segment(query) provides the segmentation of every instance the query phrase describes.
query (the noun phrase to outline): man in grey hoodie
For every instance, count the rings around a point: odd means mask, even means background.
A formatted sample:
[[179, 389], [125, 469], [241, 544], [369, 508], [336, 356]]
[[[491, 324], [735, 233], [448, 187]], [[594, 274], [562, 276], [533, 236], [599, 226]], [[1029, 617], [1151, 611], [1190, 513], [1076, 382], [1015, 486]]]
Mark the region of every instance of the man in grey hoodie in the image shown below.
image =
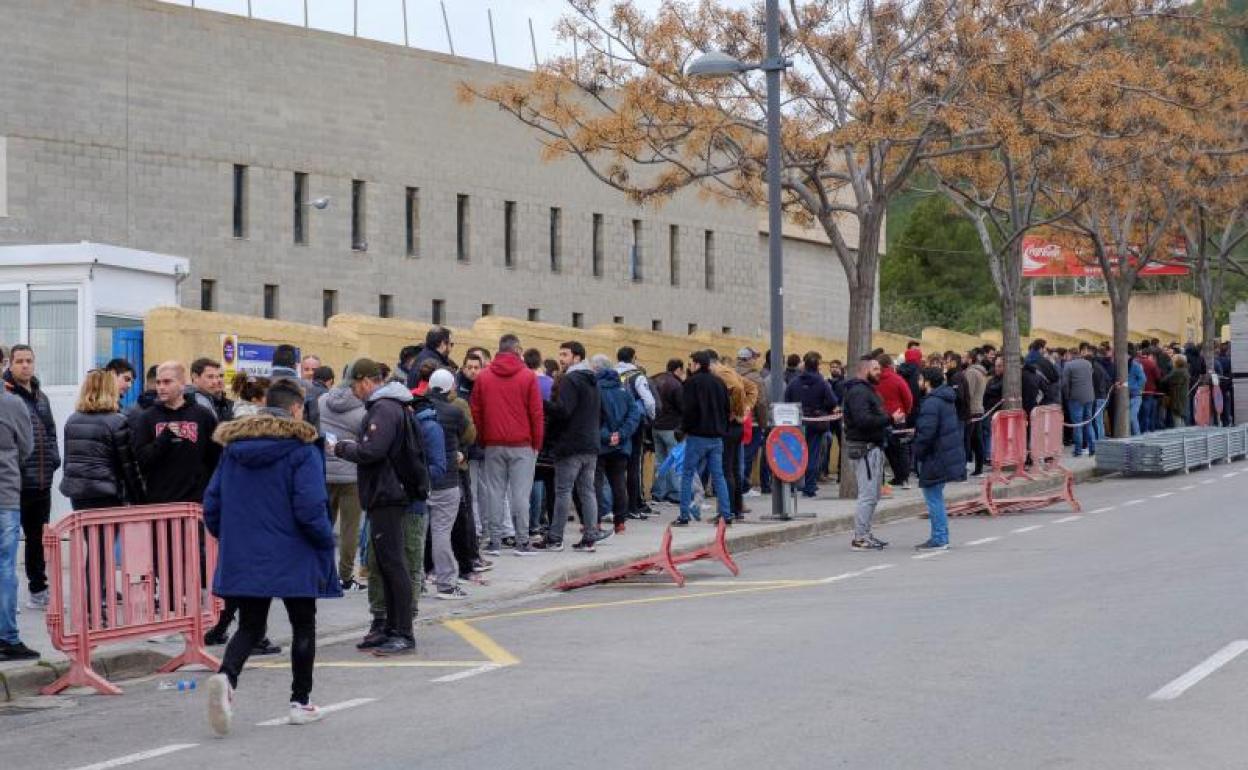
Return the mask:
[[1066, 404], [1070, 422], [1075, 425], [1073, 429], [1074, 441], [1074, 456], [1081, 456], [1085, 450], [1090, 454], [1095, 454], [1094, 430], [1091, 424], [1095, 406], [1094, 375], [1091, 362], [1085, 358], [1075, 357], [1065, 364], [1060, 375], [1061, 392]]
[[[339, 573], [343, 591], [355, 589], [354, 569], [362, 512], [358, 490], [356, 465], [327, 452], [326, 465], [326, 478], [329, 495], [331, 525], [339, 521]], [[332, 436], [338, 441], [359, 441], [358, 433], [366, 414], [365, 404], [352, 392], [353, 375], [349, 370], [344, 378], [344, 384], [318, 397], [319, 429], [322, 435]]]
[[[39, 655], [25, 646], [19, 638], [17, 623], [17, 600], [18, 580], [16, 566], [21, 527], [21, 466], [33, 451], [32, 425], [27, 407], [20, 398], [0, 390], [0, 661], [37, 659]], [[3, 349], [0, 349], [0, 363], [3, 363]]]

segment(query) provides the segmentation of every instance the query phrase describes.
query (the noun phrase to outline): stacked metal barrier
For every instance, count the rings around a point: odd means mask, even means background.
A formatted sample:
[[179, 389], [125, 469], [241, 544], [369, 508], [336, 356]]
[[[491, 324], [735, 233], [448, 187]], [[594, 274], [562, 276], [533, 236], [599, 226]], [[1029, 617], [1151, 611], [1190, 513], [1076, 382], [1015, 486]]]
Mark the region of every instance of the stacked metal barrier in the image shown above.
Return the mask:
[[1104, 439], [1096, 443], [1096, 467], [1101, 472], [1118, 472], [1127, 475], [1161, 475], [1210, 466], [1215, 463], [1228, 461], [1248, 455], [1248, 424], [1227, 428], [1184, 428], [1160, 431], [1124, 439]]

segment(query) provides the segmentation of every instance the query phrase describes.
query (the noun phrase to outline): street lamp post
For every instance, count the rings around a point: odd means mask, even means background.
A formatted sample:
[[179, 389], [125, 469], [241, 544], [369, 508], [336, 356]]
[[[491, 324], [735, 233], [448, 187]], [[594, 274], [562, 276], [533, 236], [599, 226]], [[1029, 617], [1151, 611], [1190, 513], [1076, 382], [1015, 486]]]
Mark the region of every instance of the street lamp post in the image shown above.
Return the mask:
[[[762, 70], [766, 75], [768, 153], [766, 174], [768, 187], [769, 233], [770, 376], [769, 396], [772, 403], [781, 403], [784, 397], [783, 251], [782, 228], [780, 74], [792, 63], [780, 55], [779, 26], [779, 0], [766, 0], [766, 59], [758, 63], [746, 63], [721, 52], [709, 52], [692, 61], [687, 68], [687, 75], [695, 77], [729, 77], [755, 70]], [[778, 518], [785, 518], [784, 501], [786, 484], [773, 479], [772, 514]]]

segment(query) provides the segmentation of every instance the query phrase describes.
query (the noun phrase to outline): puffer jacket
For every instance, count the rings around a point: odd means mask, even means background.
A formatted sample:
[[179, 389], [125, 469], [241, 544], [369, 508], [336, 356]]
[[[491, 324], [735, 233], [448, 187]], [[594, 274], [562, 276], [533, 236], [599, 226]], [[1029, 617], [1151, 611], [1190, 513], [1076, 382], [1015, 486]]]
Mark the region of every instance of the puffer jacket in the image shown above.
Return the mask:
[[219, 542], [219, 558], [213, 581], [214, 594], [228, 597], [328, 598], [342, 595], [337, 573], [333, 527], [330, 523], [323, 454], [315, 428], [278, 410], [266, 410], [263, 414], [220, 424], [214, 433], [214, 440], [226, 448], [204, 496], [204, 526]]
[[[319, 430], [322, 435], [332, 433], [340, 441], [358, 441], [360, 427], [364, 420], [366, 410], [363, 402], [358, 399], [347, 386], [339, 386], [319, 397]], [[358, 478], [357, 465], [330, 454], [326, 462], [326, 482], [333, 484], [345, 484], [356, 483]]]
[[5, 372], [3, 378], [5, 388], [23, 401], [28, 409], [34, 440], [34, 449], [22, 465], [22, 489], [43, 491], [51, 488], [54, 473], [61, 465], [56, 426], [48, 398], [41, 388], [38, 378], [32, 378], [30, 391], [15, 383], [11, 372]]
[[[632, 441], [641, 421], [641, 406], [622, 385], [619, 374], [612, 370], [601, 370], [596, 376], [601, 405], [600, 435], [599, 455], [626, 454], [631, 454]], [[610, 438], [613, 433], [619, 433], [619, 441], [613, 447], [610, 443]]]
[[65, 423], [65, 464], [58, 491], [70, 500], [91, 500], [105, 498], [114, 498], [130, 504], [144, 503], [144, 492], [138, 465], [132, 448], [130, 428], [126, 417], [119, 412], [97, 413], [75, 412]]
[[930, 487], [950, 482], [963, 481], [967, 478], [962, 421], [958, 417], [956, 405], [957, 395], [949, 385], [943, 385], [930, 393], [922, 400], [916, 424], [916, 432], [913, 446], [919, 469], [919, 487]]

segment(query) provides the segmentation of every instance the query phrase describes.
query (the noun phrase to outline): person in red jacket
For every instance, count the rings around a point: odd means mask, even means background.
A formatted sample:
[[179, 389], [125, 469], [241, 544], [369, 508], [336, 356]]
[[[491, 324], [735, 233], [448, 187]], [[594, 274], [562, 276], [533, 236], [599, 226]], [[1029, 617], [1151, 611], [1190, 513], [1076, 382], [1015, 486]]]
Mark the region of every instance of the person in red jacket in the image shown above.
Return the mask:
[[515, 335], [508, 334], [501, 337], [498, 354], [490, 365], [477, 376], [470, 400], [472, 416], [478, 431], [478, 442], [485, 452], [482, 467], [484, 498], [484, 515], [488, 538], [487, 554], [498, 555], [503, 534], [503, 520], [508, 507], [514, 520], [517, 556], [530, 556], [538, 553], [529, 544], [529, 502], [537, 455], [541, 448], [544, 436], [544, 414], [540, 389], [536, 376], [524, 363], [521, 357], [522, 345]]
[[1142, 403], [1143, 407], [1140, 411], [1140, 428], [1142, 433], [1150, 432], [1161, 428], [1161, 412], [1162, 396], [1159, 385], [1162, 373], [1152, 350], [1148, 349], [1139, 359], [1145, 374], [1145, 381]]
[[[885, 413], [891, 415], [895, 414], [910, 415], [914, 407], [914, 399], [908, 383], [895, 369], [892, 357], [887, 354], [883, 354], [877, 359], [881, 367], [881, 375], [875, 389], [882, 402]], [[909, 447], [901, 444], [897, 437], [890, 435], [884, 452], [894, 475], [889, 484], [905, 489], [908, 488], [908, 478], [910, 474]]]

